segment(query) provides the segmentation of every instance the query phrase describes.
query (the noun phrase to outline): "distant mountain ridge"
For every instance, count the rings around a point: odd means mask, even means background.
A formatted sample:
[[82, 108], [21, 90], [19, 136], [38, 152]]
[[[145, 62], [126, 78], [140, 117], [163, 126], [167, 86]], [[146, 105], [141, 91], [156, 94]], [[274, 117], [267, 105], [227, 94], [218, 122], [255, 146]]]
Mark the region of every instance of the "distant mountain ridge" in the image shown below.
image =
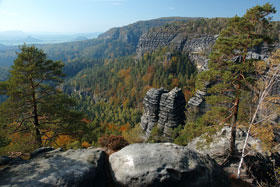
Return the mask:
[[[72, 40], [73, 42], [68, 42], [53, 44], [36, 44], [36, 46], [44, 50], [48, 55], [48, 57], [54, 60], [61, 60], [66, 63], [71, 62], [75, 62], [88, 61], [88, 59], [120, 57], [121, 56], [128, 56], [133, 54], [142, 55], [150, 49], [153, 50], [159, 47], [174, 47], [179, 46], [183, 47], [184, 41], [187, 37], [189, 42], [196, 35], [214, 35], [218, 34], [225, 25], [227, 18], [200, 18], [178, 17], [167, 17], [144, 21], [139, 21], [129, 25], [110, 29], [106, 32], [99, 35], [98, 38], [85, 40], [89, 34], [79, 34]], [[4, 64], [6, 66], [12, 64], [12, 63], [16, 56], [15, 51], [18, 50], [18, 46], [10, 47], [0, 46], [0, 66]], [[280, 22], [275, 22], [276, 27], [274, 27], [279, 29]], [[81, 41], [74, 41], [76, 39]], [[24, 35], [19, 32], [18, 34]]]
[[104, 33], [99, 35], [98, 39], [94, 39], [76, 42], [56, 44], [54, 45], [45, 45], [40, 47], [45, 50], [48, 55], [52, 58], [58, 60], [57, 56], [66, 58], [60, 59], [60, 60], [67, 61], [71, 61], [71, 59], [84, 58], [106, 58], [131, 55], [136, 52], [136, 49], [141, 35], [147, 32], [151, 29], [176, 22], [187, 22], [191, 20], [196, 20], [202, 18], [176, 17], [164, 17], [166, 18], [161, 18], [144, 21], [139, 21], [135, 23], [126, 26], [113, 28]]

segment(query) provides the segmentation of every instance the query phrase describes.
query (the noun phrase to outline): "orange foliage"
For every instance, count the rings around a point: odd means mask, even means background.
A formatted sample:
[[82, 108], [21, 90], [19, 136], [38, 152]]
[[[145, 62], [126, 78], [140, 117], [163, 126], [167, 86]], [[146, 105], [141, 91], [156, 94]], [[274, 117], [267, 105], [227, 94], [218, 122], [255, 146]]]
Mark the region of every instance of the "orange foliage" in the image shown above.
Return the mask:
[[192, 92], [190, 90], [184, 89], [183, 91], [185, 98], [186, 102], [187, 101], [192, 97]]
[[87, 142], [87, 141], [83, 141], [82, 143], [82, 147], [85, 148], [87, 148], [91, 146], [92, 145]]
[[122, 132], [127, 131], [130, 127], [130, 125], [128, 124], [124, 124], [126, 125], [122, 125], [120, 128], [121, 133]]
[[98, 141], [98, 142], [101, 146], [106, 147], [114, 151], [117, 151], [121, 149], [129, 144], [122, 136], [114, 136], [110, 135], [112, 136], [104, 136], [99, 138]]
[[85, 118], [84, 119], [83, 117], [82, 122], [85, 122], [87, 124], [91, 122], [91, 121]]
[[149, 66], [147, 69], [147, 73], [154, 73], [155, 72], [155, 68], [153, 66]]
[[113, 124], [108, 124], [107, 127], [109, 130], [118, 130], [119, 129], [117, 125]]

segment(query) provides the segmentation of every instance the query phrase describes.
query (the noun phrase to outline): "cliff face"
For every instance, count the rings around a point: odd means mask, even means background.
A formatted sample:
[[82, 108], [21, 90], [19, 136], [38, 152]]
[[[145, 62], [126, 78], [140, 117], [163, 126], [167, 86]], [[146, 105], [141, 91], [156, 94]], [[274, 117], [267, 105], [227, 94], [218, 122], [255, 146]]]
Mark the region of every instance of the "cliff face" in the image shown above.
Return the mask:
[[159, 48], [167, 47], [175, 50], [180, 51], [185, 54], [188, 54], [190, 58], [196, 65], [199, 70], [205, 70], [207, 67], [207, 57], [213, 46], [218, 35], [191, 35], [183, 31], [177, 30], [178, 31], [172, 30], [164, 30], [160, 28], [155, 31], [151, 31], [142, 35], [139, 40], [136, 51], [137, 58], [141, 58], [146, 52], [151, 52]]
[[162, 134], [168, 139], [171, 135], [171, 130], [181, 125], [185, 125], [185, 107], [186, 103], [184, 95], [181, 89], [176, 87], [169, 92], [163, 88], [159, 89], [155, 89], [153, 88], [148, 91], [143, 101], [144, 105], [144, 112], [141, 118], [141, 126], [148, 137], [150, 134], [152, 129], [157, 126]]
[[[202, 20], [190, 21], [186, 23], [179, 22], [152, 29], [146, 33], [143, 34], [140, 38], [137, 46], [136, 53], [138, 59], [142, 57], [146, 52], [151, 52], [157, 49], [166, 47], [172, 50], [180, 51], [184, 54], [189, 55], [190, 59], [197, 65], [198, 70], [203, 70], [207, 68], [207, 57], [211, 50], [217, 38], [218, 34], [223, 27], [226, 22], [226, 18], [222, 21], [213, 19], [200, 19]], [[212, 25], [215, 23], [217, 25]]]

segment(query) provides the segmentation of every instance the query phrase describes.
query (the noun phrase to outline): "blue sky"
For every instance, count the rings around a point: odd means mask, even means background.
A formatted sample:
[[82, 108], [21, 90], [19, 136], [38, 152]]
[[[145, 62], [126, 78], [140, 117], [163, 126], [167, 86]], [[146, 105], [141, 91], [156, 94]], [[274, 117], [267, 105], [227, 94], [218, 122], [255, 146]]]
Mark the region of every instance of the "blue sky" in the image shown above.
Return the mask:
[[280, 0], [0, 0], [0, 31], [15, 30], [19, 30], [27, 32], [45, 32], [70, 33], [103, 32], [113, 27], [123, 26], [141, 20], [145, 20], [162, 17], [176, 16], [187, 17], [231, 17], [235, 15], [243, 15], [247, 9], [257, 4], [261, 5], [267, 2], [272, 3], [276, 8], [278, 12], [274, 16], [274, 20], [280, 20]]

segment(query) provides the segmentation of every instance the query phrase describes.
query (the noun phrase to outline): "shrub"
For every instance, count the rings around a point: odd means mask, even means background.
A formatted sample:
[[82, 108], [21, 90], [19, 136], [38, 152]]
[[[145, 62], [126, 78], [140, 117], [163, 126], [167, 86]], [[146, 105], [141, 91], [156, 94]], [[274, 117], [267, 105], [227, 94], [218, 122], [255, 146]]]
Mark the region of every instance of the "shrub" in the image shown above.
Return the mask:
[[115, 151], [117, 151], [121, 149], [129, 144], [122, 136], [116, 136], [110, 135], [112, 136], [105, 136], [101, 137], [98, 139], [98, 143], [102, 146], [112, 150]]

